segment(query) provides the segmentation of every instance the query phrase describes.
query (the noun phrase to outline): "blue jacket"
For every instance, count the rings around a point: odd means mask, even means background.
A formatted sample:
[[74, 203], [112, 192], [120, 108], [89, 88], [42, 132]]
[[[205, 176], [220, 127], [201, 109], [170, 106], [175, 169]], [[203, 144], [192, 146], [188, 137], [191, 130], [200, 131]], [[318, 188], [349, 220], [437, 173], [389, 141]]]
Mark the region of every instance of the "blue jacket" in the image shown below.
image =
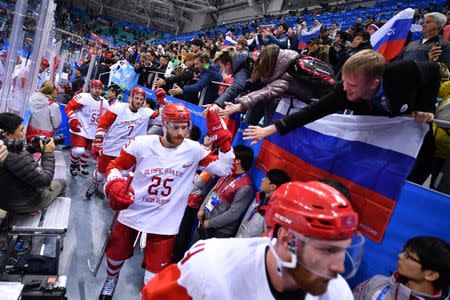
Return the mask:
[[217, 99], [218, 95], [218, 89], [219, 85], [211, 83], [212, 81], [221, 82], [223, 81], [222, 75], [220, 69], [217, 65], [210, 63], [203, 68], [196, 83], [189, 85], [183, 86], [183, 93], [197, 93], [201, 91], [205, 87], [207, 87], [206, 93], [203, 104], [209, 104], [213, 102]]
[[232, 60], [233, 77], [234, 79], [233, 83], [227, 87], [223, 94], [218, 97], [214, 102], [223, 108], [225, 101], [232, 102], [241, 92], [244, 88], [246, 84], [247, 80], [249, 76], [249, 70], [250, 66], [248, 62], [248, 58], [249, 56], [247, 52], [241, 53], [236, 53]]
[[283, 35], [275, 37], [270, 35], [269, 34], [268, 38], [271, 44], [275, 44], [279, 46], [282, 49], [287, 49], [288, 47], [288, 36], [285, 34], [283, 34]]

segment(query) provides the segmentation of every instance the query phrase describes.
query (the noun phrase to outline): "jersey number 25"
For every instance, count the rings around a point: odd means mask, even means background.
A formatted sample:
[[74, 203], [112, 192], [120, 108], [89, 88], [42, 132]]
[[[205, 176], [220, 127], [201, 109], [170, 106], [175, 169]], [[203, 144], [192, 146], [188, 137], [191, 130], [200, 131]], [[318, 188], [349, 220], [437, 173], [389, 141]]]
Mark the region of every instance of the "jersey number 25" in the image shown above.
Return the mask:
[[[151, 183], [149, 186], [148, 190], [148, 194], [153, 195], [158, 195], [159, 191], [161, 195], [165, 197], [169, 196], [172, 190], [171, 186], [169, 184], [175, 179], [170, 178], [162, 179], [161, 177], [157, 176], [153, 176], [151, 179]], [[163, 190], [159, 190], [160, 185], [161, 187], [161, 182], [162, 184]]]

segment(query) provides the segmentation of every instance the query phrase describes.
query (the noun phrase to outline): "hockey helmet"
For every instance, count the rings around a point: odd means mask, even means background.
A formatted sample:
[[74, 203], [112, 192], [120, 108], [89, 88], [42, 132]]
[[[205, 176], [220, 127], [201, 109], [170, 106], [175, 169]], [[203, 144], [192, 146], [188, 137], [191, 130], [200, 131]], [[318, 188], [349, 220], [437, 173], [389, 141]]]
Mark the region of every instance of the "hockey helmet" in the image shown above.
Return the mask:
[[167, 103], [164, 107], [162, 113], [162, 121], [165, 122], [190, 122], [190, 112], [184, 104], [180, 103]]
[[90, 85], [91, 89], [93, 87], [105, 88], [104, 87], [103, 83], [100, 80], [94, 79], [90, 81]]
[[358, 225], [358, 215], [352, 208], [348, 200], [340, 193], [332, 187], [324, 183], [316, 181], [310, 182], [292, 182], [281, 185], [272, 195], [269, 207], [266, 213], [266, 224], [268, 228], [273, 229], [277, 223], [284, 227], [306, 236], [320, 239], [337, 240], [342, 240], [350, 238], [356, 232]]
[[146, 97], [146, 93], [144, 89], [138, 87], [134, 87], [136, 88], [132, 89], [130, 94], [132, 95], [139, 94], [143, 96], [144, 98]]

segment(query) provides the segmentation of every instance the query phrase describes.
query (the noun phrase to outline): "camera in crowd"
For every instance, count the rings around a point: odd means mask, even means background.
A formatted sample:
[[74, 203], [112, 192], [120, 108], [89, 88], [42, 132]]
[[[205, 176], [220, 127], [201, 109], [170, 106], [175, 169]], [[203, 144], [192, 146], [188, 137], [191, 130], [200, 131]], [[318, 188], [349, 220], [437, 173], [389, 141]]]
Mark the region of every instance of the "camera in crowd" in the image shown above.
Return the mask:
[[[41, 152], [42, 151], [40, 141], [44, 147], [46, 145], [51, 141], [51, 138], [45, 137], [47, 136], [37, 135], [32, 139], [31, 143], [27, 145], [26, 149], [29, 153], [33, 154], [37, 152]], [[55, 145], [62, 144], [64, 143], [64, 139], [62, 134], [60, 134], [53, 137], [53, 140]]]
[[20, 139], [8, 138], [4, 136], [5, 131], [2, 129], [0, 129], [0, 140], [2, 140], [8, 151], [14, 153], [19, 153], [23, 150], [25, 145], [25, 141], [24, 139]]

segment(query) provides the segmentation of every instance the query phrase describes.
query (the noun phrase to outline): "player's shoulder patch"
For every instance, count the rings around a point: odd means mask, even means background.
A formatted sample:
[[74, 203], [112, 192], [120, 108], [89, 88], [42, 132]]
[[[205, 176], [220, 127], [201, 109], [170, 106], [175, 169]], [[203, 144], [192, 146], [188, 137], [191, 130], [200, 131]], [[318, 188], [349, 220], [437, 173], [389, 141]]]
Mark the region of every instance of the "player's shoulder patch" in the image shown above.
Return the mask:
[[78, 101], [82, 99], [82, 97], [81, 93], [74, 95], [73, 99], [76, 99], [74, 100]]

